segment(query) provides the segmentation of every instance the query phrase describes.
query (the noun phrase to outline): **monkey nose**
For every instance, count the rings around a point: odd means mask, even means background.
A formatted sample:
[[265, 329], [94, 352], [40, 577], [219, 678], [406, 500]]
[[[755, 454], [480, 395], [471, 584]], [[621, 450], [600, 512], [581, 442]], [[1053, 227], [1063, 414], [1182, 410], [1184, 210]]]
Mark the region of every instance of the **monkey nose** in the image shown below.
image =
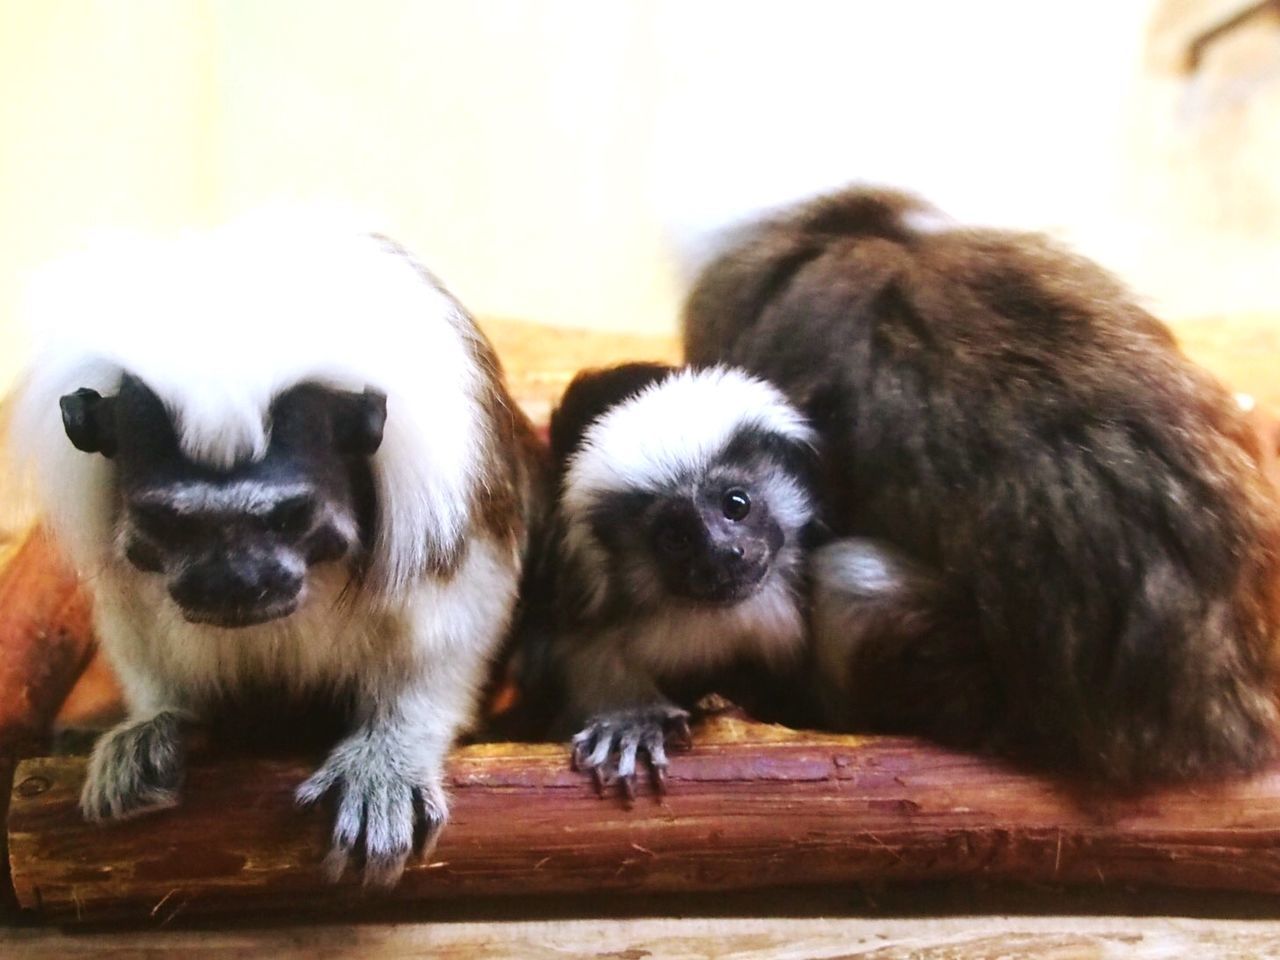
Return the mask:
[[757, 558], [757, 551], [752, 549], [751, 545], [740, 542], [722, 543], [715, 552], [719, 566], [726, 569], [735, 570], [754, 563]]

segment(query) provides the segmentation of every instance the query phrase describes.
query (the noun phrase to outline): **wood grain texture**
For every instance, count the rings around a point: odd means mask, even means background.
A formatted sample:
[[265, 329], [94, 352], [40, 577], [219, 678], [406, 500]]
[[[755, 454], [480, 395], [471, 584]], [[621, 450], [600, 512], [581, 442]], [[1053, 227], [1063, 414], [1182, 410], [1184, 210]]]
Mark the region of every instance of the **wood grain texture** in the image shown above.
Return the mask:
[[29, 534], [0, 573], [0, 755], [19, 755], [39, 749], [47, 738], [52, 720], [93, 650], [88, 601], [45, 534], [38, 528]]
[[[412, 865], [393, 897], [411, 900], [541, 893], [741, 890], [776, 886], [973, 877], [1068, 884], [1127, 884], [1280, 893], [1280, 769], [1248, 781], [1126, 798], [1080, 795], [982, 758], [943, 750], [912, 739], [835, 737], [798, 733], [721, 716], [702, 729], [694, 752], [676, 757], [667, 798], [644, 793], [629, 810], [614, 799], [599, 799], [585, 778], [569, 770], [565, 749], [555, 745], [492, 744], [461, 748], [448, 765], [454, 816], [430, 862]], [[83, 824], [75, 804], [84, 768], [80, 758], [36, 758], [19, 765], [11, 802], [9, 838], [14, 887], [23, 907], [62, 921], [114, 918], [161, 921], [173, 914], [349, 906], [362, 900], [354, 883], [328, 887], [318, 871], [329, 831], [326, 812], [295, 810], [290, 791], [308, 772], [301, 762], [240, 759], [192, 764], [182, 807], [106, 827]]]
[[191, 960], [218, 957], [324, 960], [356, 957], [374, 960], [389, 958], [556, 960], [578, 957], [606, 960], [729, 958], [733, 960], [902, 960], [905, 956], [917, 960], [1098, 960], [1134, 956], [1164, 960], [1243, 960], [1280, 955], [1280, 924], [1217, 920], [1076, 918], [973, 917], [938, 920], [729, 918], [434, 923], [293, 927], [274, 929], [175, 930], [80, 935], [38, 930], [16, 931], [7, 945], [6, 960], [112, 960], [181, 957]]

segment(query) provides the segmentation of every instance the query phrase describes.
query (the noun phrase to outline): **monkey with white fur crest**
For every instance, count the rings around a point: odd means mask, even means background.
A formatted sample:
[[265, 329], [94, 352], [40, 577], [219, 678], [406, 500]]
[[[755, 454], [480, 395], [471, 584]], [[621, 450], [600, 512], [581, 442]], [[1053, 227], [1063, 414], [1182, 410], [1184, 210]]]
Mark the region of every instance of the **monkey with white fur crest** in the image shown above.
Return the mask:
[[370, 886], [395, 883], [415, 845], [429, 849], [447, 817], [441, 770], [447, 749], [475, 718], [477, 696], [513, 613], [529, 529], [540, 509], [541, 469], [529, 426], [508, 396], [492, 349], [460, 304], [404, 252], [385, 239], [342, 227], [259, 218], [166, 241], [120, 238], [57, 264], [36, 287], [28, 316], [45, 344], [19, 390], [12, 429], [15, 449], [30, 462], [48, 520], [92, 594], [95, 631], [124, 685], [130, 718], [98, 739], [91, 758], [81, 806], [90, 820], [124, 817], [177, 802], [183, 773], [182, 727], [265, 687], [299, 697], [330, 696], [350, 704], [353, 727], [296, 795], [304, 805], [333, 794], [337, 811], [327, 869], [335, 880], [354, 856]]
[[[576, 765], [604, 783], [615, 778], [625, 796], [634, 796], [637, 763], [647, 760], [660, 788], [665, 784], [667, 741], [688, 739], [687, 709], [700, 693], [725, 692], [724, 684], [740, 664], [778, 675], [799, 671], [804, 659], [803, 543], [813, 516], [806, 477], [812, 453], [808, 426], [775, 388], [732, 369], [685, 372], [657, 364], [633, 364], [581, 374], [569, 387], [551, 422], [552, 453], [560, 479], [550, 550], [541, 562], [547, 612], [541, 674], [552, 676], [563, 700], [560, 732], [578, 731], [573, 739]], [[539, 651], [525, 649], [534, 665]]]

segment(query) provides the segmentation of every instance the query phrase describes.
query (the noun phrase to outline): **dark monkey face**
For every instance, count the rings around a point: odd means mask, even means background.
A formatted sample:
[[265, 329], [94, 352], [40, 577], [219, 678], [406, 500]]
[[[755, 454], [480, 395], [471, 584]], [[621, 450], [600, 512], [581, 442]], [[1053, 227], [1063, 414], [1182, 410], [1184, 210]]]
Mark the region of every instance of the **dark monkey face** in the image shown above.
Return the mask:
[[735, 604], [752, 596], [767, 576], [787, 535], [769, 508], [767, 486], [755, 478], [729, 475], [718, 479], [705, 478], [662, 494], [638, 493], [615, 496], [599, 504], [592, 522], [597, 536], [611, 556], [615, 572], [635, 600], [659, 603], [669, 596], [700, 603]]
[[137, 570], [163, 577], [168, 593], [188, 621], [231, 628], [250, 626], [290, 615], [305, 598], [308, 572], [313, 565], [349, 558], [357, 562], [372, 528], [374, 505], [368, 459], [381, 442], [386, 410], [382, 394], [343, 392], [311, 384], [299, 385], [279, 395], [270, 406], [271, 439], [265, 457], [220, 471], [194, 462], [182, 452], [172, 417], [156, 394], [138, 379], [126, 375], [116, 396], [107, 398], [85, 388], [61, 399], [67, 437], [79, 449], [115, 460], [120, 502], [116, 536], [123, 555]]
[[772, 517], [764, 497], [748, 485], [731, 482], [704, 487], [688, 496], [665, 499], [655, 506], [648, 528], [649, 547], [658, 573], [668, 592], [698, 602], [736, 603], [750, 596], [766, 576], [786, 536]]

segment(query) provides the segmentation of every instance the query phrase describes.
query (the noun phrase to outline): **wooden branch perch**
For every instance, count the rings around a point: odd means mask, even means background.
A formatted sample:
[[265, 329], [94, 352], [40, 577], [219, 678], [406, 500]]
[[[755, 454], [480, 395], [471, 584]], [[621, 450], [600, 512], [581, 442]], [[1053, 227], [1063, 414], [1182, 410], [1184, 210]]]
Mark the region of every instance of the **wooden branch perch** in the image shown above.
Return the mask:
[[[614, 891], [674, 892], [744, 889], [788, 885], [978, 877], [1070, 884], [1139, 884], [1280, 893], [1280, 769], [1249, 781], [1128, 798], [1084, 797], [992, 762], [908, 739], [816, 736], [719, 717], [702, 728], [695, 751], [674, 757], [668, 797], [643, 793], [629, 810], [617, 798], [599, 799], [585, 778], [569, 770], [566, 750], [556, 745], [498, 744], [457, 750], [448, 768], [454, 816], [430, 862], [412, 865], [392, 897], [417, 901], [461, 896]], [[327, 845], [327, 813], [294, 809], [290, 791], [309, 771], [300, 763], [256, 760], [193, 762], [181, 807], [117, 824], [94, 827], [81, 822], [75, 803], [85, 764], [77, 757], [25, 760], [17, 770], [8, 826], [13, 879], [21, 905], [59, 921], [116, 918], [165, 920], [175, 914], [349, 905], [360, 900], [353, 882], [329, 887], [318, 867]]]
[[40, 748], [46, 741], [53, 718], [94, 649], [88, 600], [44, 533], [38, 529], [29, 535], [0, 574], [0, 755], [20, 755]]
[[[0, 805], [0, 820], [5, 816], [15, 757], [46, 750], [53, 718], [94, 650], [88, 600], [42, 530], [35, 530], [24, 539], [0, 571]], [[0, 836], [0, 917], [12, 909], [12, 892], [7, 872], [8, 854]]]

